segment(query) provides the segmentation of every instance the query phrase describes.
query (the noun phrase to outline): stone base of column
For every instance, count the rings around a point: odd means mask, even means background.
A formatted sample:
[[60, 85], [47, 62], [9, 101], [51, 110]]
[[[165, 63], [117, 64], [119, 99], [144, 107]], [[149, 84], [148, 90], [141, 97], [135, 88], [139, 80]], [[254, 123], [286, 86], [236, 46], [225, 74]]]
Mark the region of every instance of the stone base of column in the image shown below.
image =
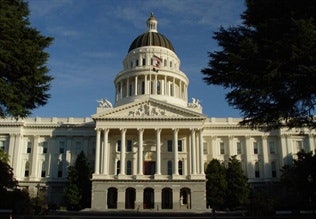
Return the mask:
[[131, 175], [123, 175], [119, 174], [117, 177], [117, 179], [133, 179], [133, 176]]
[[134, 179], [142, 179], [146, 180], [147, 179], [148, 180], [153, 178], [153, 176], [151, 175], [136, 175], [135, 174]]
[[193, 174], [195, 175], [191, 175], [190, 174], [189, 179], [200, 179], [205, 180], [205, 175], [203, 174]]
[[174, 174], [172, 175], [172, 179], [176, 179], [174, 180], [181, 179], [185, 179], [185, 176], [184, 175]]
[[92, 176], [92, 180], [95, 180], [93, 179], [97, 180], [102, 179], [100, 180], [105, 179], [114, 179], [114, 176], [112, 175], [96, 174], [93, 174]]
[[155, 174], [154, 177], [154, 179], [160, 179], [167, 180], [169, 178], [168, 175]]

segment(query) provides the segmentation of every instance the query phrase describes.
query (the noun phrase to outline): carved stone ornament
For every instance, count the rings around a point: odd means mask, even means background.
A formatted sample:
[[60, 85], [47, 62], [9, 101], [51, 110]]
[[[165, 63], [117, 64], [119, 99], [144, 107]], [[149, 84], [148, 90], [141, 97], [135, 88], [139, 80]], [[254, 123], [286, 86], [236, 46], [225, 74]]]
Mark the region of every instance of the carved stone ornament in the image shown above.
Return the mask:
[[128, 116], [162, 116], [166, 115], [166, 114], [165, 110], [160, 109], [156, 107], [150, 106], [147, 102], [147, 104], [142, 105], [137, 108], [133, 110], [129, 111]]

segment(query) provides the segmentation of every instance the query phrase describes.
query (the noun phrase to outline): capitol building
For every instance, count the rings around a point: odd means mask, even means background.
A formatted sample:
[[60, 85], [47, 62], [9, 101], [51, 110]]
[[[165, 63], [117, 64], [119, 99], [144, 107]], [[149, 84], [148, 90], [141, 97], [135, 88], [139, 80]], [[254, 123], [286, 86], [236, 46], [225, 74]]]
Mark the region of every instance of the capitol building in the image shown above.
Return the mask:
[[241, 118], [209, 118], [204, 113], [198, 97], [189, 99], [188, 94], [189, 79], [180, 69], [181, 63], [172, 44], [165, 36], [158, 32], [157, 21], [152, 14], [147, 21], [147, 31], [136, 38], [131, 44], [123, 61], [123, 69], [114, 77], [115, 99], [113, 104], [106, 99], [99, 100], [95, 114], [85, 118], [50, 118], [0, 119], [0, 147], [10, 155], [10, 163], [20, 187], [27, 189], [33, 196], [39, 189], [45, 190], [48, 204], [62, 205], [64, 188], [67, 181], [67, 170], [75, 161], [81, 150], [87, 156], [93, 169], [91, 209], [103, 211], [118, 209], [134, 209], [140, 210], [149, 209], [156, 211], [163, 209], [190, 211], [201, 211], [206, 209], [206, 180], [204, 172], [206, 166], [213, 158], [227, 163], [230, 157], [235, 155], [241, 161], [245, 176], [251, 184], [260, 185], [279, 181], [281, 167], [292, 162], [296, 157], [296, 153], [302, 149], [314, 152], [316, 140], [314, 131], [307, 129], [283, 129], [268, 131], [248, 129], [239, 125]]

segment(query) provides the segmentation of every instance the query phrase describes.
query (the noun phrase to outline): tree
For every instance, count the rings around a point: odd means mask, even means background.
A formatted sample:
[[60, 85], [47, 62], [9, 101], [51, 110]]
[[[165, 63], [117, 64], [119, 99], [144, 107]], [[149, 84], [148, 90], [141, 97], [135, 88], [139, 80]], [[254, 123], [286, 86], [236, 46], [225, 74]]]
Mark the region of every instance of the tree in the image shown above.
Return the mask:
[[77, 210], [85, 208], [89, 208], [91, 205], [91, 191], [92, 185], [90, 180], [92, 172], [87, 158], [82, 151], [77, 158], [74, 166], [70, 166], [68, 170], [68, 175], [67, 179], [68, 181], [68, 185], [64, 192], [67, 208], [73, 210]]
[[0, 162], [0, 192], [3, 192], [9, 190], [7, 189], [12, 189], [16, 188], [17, 184], [17, 181], [15, 180], [12, 167], [9, 165], [7, 155], [5, 155], [6, 153], [1, 149], [0, 148], [0, 153], [1, 157]]
[[51, 96], [47, 92], [50, 87], [51, 76], [47, 75], [48, 70], [45, 64], [48, 58], [48, 54], [43, 50], [49, 46], [53, 39], [49, 37], [42, 36], [35, 28], [30, 27], [29, 17], [29, 11], [27, 3], [22, 0], [0, 0], [0, 88], [0, 117], [11, 116], [16, 118], [21, 117], [25, 117], [30, 114], [32, 110], [47, 103], [47, 99]]
[[209, 52], [209, 59], [208, 67], [201, 70], [204, 75], [203, 80], [208, 84], [220, 85], [229, 90], [225, 98], [231, 106], [240, 110], [243, 117], [242, 125], [248, 125], [253, 128], [264, 127], [268, 128], [293, 127], [307, 126], [312, 128], [316, 128], [316, 120], [314, 116], [316, 100], [316, 27], [316, 1], [310, 0], [299, 1], [295, 0], [246, 0], [247, 9], [241, 16], [243, 23], [238, 26], [226, 28], [221, 27], [213, 36], [220, 46], [221, 50]]
[[227, 188], [226, 170], [224, 164], [220, 163], [220, 161], [216, 159], [214, 159], [210, 161], [210, 162], [207, 166], [205, 174], [206, 174], [206, 180], [207, 178], [206, 185], [207, 206], [209, 206], [216, 209], [221, 209], [225, 208], [225, 200]]
[[238, 207], [245, 206], [248, 204], [249, 198], [250, 188], [249, 190], [248, 180], [244, 175], [242, 168], [241, 161], [237, 160], [236, 156], [232, 156], [229, 160], [228, 165], [226, 172], [227, 182], [226, 204], [226, 206], [230, 209], [232, 209]]
[[21, 190], [17, 188], [18, 184], [18, 183], [14, 177], [13, 170], [11, 166], [8, 164], [9, 160], [8, 155], [4, 150], [0, 149], [0, 205], [0, 209], [13, 209], [14, 213], [18, 214], [21, 213], [29, 213], [31, 206], [29, 195], [26, 191]]
[[304, 207], [310, 205], [311, 198], [316, 198], [311, 196], [316, 192], [316, 186], [315, 182], [316, 176], [316, 156], [311, 154], [313, 152], [305, 152], [303, 150], [297, 153], [297, 159], [294, 160], [292, 165], [286, 165], [282, 167], [281, 172], [281, 183], [286, 190], [284, 198], [290, 206], [288, 207]]

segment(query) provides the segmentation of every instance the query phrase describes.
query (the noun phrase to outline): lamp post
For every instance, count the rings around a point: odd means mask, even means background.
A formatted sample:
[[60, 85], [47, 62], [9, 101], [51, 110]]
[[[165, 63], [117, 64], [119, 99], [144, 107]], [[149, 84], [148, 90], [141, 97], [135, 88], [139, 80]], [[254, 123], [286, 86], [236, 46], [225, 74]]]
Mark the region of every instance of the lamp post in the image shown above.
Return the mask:
[[314, 192], [313, 185], [314, 180], [312, 175], [310, 173], [307, 178], [307, 180], [309, 184], [309, 201], [312, 212], [313, 217], [314, 219], [315, 211], [314, 213], [313, 202], [313, 196]]

